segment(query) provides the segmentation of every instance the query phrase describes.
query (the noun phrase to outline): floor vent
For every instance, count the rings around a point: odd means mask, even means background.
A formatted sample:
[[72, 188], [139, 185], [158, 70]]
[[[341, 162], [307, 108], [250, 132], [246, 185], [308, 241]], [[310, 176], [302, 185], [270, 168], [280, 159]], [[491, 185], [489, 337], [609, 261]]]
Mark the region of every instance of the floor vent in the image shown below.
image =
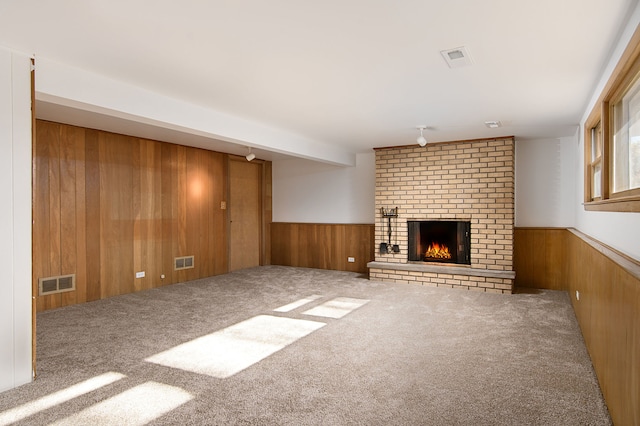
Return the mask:
[[64, 275], [52, 277], [40, 278], [39, 281], [39, 295], [46, 295], [70, 291], [76, 290], [75, 279], [75, 274], [71, 274], [69, 275]]
[[174, 260], [174, 269], [177, 270], [189, 269], [194, 267], [194, 256], [186, 256], [182, 257], [176, 257]]

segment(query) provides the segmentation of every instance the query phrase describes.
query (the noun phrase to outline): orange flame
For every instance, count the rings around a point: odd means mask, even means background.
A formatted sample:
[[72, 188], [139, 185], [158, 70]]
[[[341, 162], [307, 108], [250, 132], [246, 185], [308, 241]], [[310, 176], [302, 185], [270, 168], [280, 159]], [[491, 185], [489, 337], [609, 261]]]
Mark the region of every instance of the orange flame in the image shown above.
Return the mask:
[[447, 246], [445, 245], [441, 245], [438, 243], [434, 243], [429, 245], [427, 252], [425, 254], [425, 258], [446, 259], [451, 259], [452, 257]]

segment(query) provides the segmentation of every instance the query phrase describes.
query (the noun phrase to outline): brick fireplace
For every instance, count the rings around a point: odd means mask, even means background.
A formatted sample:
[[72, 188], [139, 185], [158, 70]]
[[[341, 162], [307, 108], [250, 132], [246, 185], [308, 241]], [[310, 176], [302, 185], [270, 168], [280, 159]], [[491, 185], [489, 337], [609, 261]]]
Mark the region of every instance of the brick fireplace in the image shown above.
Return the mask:
[[[368, 263], [370, 279], [390, 282], [409, 283], [500, 293], [512, 293], [515, 274], [513, 267], [514, 187], [514, 141], [512, 137], [507, 138], [430, 144], [425, 147], [411, 146], [376, 149], [376, 188], [375, 203], [376, 211], [375, 234], [376, 250], [375, 261]], [[430, 262], [422, 256], [416, 258], [414, 237], [409, 241], [409, 229], [419, 229], [417, 222], [436, 223], [436, 229], [445, 229], [450, 222], [469, 223], [462, 233], [468, 233], [468, 258], [463, 262], [449, 262], [441, 257], [435, 262]], [[453, 251], [457, 250], [457, 243], [451, 243]]]

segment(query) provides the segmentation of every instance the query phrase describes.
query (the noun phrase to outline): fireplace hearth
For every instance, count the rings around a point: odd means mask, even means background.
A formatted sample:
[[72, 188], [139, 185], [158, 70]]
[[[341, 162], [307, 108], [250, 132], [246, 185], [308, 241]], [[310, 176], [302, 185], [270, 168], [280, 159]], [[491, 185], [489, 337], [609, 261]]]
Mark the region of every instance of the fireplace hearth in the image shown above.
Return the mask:
[[427, 221], [417, 221], [407, 220], [408, 234], [408, 262], [430, 262], [460, 264], [467, 265], [471, 264], [470, 253], [470, 221], [449, 221], [445, 220]]

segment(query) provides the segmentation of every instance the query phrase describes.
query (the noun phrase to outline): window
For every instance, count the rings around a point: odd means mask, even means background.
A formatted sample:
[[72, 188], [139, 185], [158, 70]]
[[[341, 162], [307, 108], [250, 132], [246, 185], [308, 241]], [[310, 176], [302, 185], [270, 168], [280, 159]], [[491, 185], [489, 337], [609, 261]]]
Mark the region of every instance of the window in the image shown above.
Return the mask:
[[634, 212], [640, 212], [640, 27], [634, 35], [587, 121], [585, 125], [585, 210], [591, 210]]
[[613, 126], [612, 167], [612, 194], [618, 194], [630, 190], [640, 188], [640, 80], [637, 79], [620, 100], [614, 104], [612, 117], [613, 121]]

